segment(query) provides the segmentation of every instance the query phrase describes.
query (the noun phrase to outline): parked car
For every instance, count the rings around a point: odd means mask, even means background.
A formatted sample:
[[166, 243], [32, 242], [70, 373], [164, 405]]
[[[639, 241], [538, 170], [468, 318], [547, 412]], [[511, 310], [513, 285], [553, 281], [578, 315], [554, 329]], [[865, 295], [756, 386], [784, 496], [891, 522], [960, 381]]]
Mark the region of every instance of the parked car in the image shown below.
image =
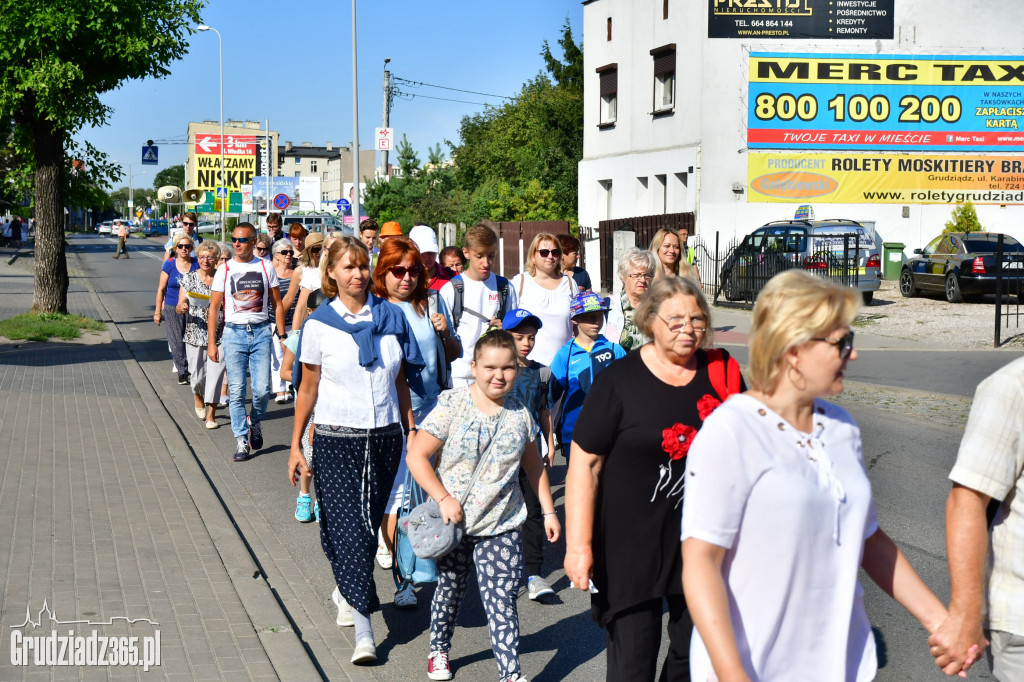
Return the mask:
[[290, 225], [294, 223], [302, 224], [308, 232], [319, 232], [325, 234], [332, 233], [338, 236], [356, 236], [353, 226], [345, 224], [332, 215], [328, 214], [312, 214], [308, 215], [283, 215], [284, 232], [287, 233]]
[[830, 278], [855, 287], [861, 292], [864, 302], [869, 304], [881, 284], [881, 256], [872, 238], [862, 224], [854, 220], [831, 219], [827, 220], [787, 220], [771, 222], [753, 231], [727, 257], [720, 272], [720, 290], [727, 300], [754, 300], [767, 281], [783, 270], [799, 267], [821, 276]]
[[196, 232], [199, 234], [214, 234], [218, 232], [220, 228], [220, 224], [219, 221], [199, 221], [196, 226]]
[[[903, 264], [899, 284], [901, 294], [906, 297], [916, 296], [920, 291], [942, 292], [949, 303], [957, 303], [986, 294], [994, 294], [996, 281], [998, 233], [948, 233], [937, 236], [923, 249], [914, 249], [914, 255]], [[1024, 279], [1024, 245], [1008, 235], [1003, 235], [1003, 277], [1015, 280]]]
[[169, 221], [165, 219], [146, 219], [142, 225], [142, 231], [146, 236], [163, 235], [168, 234], [169, 225]]
[[97, 233], [100, 235], [112, 235], [112, 221], [106, 221], [98, 224], [97, 229]]

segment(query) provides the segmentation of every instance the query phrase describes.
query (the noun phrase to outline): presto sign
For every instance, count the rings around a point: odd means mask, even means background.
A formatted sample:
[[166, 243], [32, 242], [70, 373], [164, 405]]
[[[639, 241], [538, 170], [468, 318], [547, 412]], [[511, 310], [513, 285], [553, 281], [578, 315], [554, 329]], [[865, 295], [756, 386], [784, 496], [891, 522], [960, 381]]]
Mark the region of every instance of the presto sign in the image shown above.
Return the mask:
[[218, 186], [226, 186], [233, 192], [240, 192], [242, 186], [250, 184], [257, 171], [258, 139], [252, 136], [224, 135], [223, 143], [224, 169], [221, 173], [221, 136], [217, 134], [197, 134], [191, 150], [193, 174], [191, 187], [208, 191], [215, 191]]

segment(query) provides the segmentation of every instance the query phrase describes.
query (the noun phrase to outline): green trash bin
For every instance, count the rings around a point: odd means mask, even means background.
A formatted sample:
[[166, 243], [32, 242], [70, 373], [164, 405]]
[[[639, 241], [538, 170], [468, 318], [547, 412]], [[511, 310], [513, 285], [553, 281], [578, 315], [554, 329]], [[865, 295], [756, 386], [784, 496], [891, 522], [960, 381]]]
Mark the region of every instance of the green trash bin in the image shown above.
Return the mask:
[[882, 244], [883, 250], [883, 264], [882, 273], [884, 278], [890, 280], [898, 280], [900, 276], [903, 260], [903, 251], [906, 247], [906, 244], [895, 242], [886, 242]]

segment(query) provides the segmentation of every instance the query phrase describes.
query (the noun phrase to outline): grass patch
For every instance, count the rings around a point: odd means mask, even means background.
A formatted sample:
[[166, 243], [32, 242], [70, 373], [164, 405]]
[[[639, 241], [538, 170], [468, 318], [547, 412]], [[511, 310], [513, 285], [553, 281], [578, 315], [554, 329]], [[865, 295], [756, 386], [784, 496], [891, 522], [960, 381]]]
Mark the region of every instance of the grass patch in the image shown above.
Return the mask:
[[106, 330], [106, 325], [96, 320], [75, 315], [67, 315], [56, 313], [25, 313], [20, 315], [0, 321], [0, 335], [12, 340], [22, 340], [45, 341], [51, 338], [56, 338], [68, 340], [79, 338], [82, 330], [94, 332], [101, 332]]

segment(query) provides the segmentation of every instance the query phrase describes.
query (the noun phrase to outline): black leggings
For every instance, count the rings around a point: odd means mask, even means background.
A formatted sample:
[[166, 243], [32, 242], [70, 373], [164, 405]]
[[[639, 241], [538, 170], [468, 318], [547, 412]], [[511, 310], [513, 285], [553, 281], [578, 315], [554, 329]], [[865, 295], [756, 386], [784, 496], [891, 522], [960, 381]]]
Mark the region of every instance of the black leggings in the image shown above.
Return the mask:
[[655, 676], [662, 629], [663, 601], [668, 601], [669, 617], [668, 625], [669, 645], [668, 652], [658, 682], [690, 682], [689, 651], [693, 623], [683, 595], [673, 595], [647, 601], [618, 613], [607, 626], [607, 682], [651, 682]]
[[546, 537], [544, 526], [543, 513], [540, 501], [530, 486], [524, 467], [520, 466], [519, 473], [519, 481], [527, 511], [527, 517], [521, 528], [524, 559], [524, 582], [531, 576], [540, 575], [543, 561], [543, 548]]

